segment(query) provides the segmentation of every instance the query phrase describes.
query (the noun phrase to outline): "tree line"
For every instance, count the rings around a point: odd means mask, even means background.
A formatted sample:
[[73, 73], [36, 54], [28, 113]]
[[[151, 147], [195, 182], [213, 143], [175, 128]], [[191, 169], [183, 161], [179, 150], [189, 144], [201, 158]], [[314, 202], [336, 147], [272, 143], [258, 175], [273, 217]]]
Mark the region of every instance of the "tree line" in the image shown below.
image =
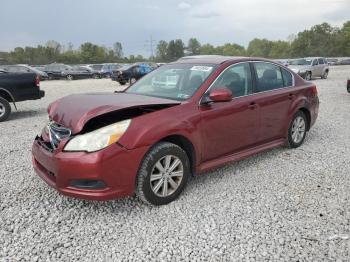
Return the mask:
[[81, 44], [78, 49], [74, 49], [72, 43], [65, 46], [56, 41], [49, 41], [44, 45], [39, 45], [36, 47], [16, 47], [12, 52], [0, 52], [0, 63], [17, 64], [17, 63], [34, 64], [46, 64], [54, 62], [59, 62], [70, 64], [102, 63], [113, 62], [130, 63], [149, 60], [160, 62], [168, 62], [176, 60], [185, 55], [215, 55], [238, 56], [251, 56], [283, 59], [309, 56], [342, 57], [350, 56], [350, 20], [340, 27], [336, 27], [326, 23], [316, 25], [295, 35], [291, 35], [286, 41], [281, 40], [273, 41], [266, 39], [254, 39], [249, 43], [247, 48], [241, 45], [234, 43], [227, 43], [223, 45], [214, 46], [209, 43], [202, 44], [195, 38], [189, 39], [186, 45], [181, 39], [167, 41], [161, 40], [157, 44], [155, 57], [144, 58], [142, 55], [136, 55], [124, 56], [122, 44], [119, 42], [114, 43], [112, 47], [107, 47], [101, 46], [88, 42]]

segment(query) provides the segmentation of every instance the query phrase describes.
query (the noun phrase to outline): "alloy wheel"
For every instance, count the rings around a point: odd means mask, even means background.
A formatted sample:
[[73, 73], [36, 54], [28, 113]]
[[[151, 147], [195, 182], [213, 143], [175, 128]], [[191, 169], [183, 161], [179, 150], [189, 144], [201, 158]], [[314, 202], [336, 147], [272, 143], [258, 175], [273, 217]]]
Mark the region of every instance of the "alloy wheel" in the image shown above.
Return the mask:
[[293, 122], [292, 126], [291, 135], [294, 143], [298, 144], [299, 143], [303, 140], [306, 130], [306, 124], [304, 118], [300, 116], [298, 116]]
[[177, 190], [180, 185], [184, 175], [184, 169], [182, 161], [177, 157], [173, 155], [167, 155], [157, 161], [152, 170], [150, 177], [151, 188], [154, 194], [160, 197], [166, 197], [171, 195]]
[[1, 102], [0, 104], [0, 118], [4, 115], [6, 111], [5, 107]]

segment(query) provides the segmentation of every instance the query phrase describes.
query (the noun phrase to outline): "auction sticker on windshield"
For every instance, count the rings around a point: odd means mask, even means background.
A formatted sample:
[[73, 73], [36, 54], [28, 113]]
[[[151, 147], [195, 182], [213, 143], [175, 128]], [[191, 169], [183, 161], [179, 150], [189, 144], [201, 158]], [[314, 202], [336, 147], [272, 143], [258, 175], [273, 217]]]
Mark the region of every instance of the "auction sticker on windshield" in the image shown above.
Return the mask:
[[190, 70], [194, 71], [198, 71], [207, 72], [211, 71], [213, 67], [205, 66], [193, 66]]

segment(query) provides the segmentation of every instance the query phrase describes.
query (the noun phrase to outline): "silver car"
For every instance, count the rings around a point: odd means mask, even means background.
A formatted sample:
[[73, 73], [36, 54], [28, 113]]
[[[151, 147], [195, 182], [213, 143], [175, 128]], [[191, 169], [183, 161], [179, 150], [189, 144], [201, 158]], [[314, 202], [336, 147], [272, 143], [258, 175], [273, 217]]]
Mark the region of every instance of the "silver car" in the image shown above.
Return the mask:
[[310, 80], [314, 77], [320, 77], [325, 80], [328, 76], [329, 72], [329, 67], [328, 63], [326, 59], [322, 57], [310, 57], [308, 58], [303, 58], [297, 59], [290, 61], [289, 68], [293, 71], [298, 74], [305, 79], [309, 81]]

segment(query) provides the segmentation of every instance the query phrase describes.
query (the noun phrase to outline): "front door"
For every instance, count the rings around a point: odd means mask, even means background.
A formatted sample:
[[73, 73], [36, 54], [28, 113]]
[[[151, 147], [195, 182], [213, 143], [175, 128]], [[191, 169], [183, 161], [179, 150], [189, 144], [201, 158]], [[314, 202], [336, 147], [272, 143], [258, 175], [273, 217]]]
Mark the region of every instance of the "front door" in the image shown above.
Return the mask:
[[259, 126], [259, 109], [253, 98], [252, 93], [253, 88], [251, 71], [249, 63], [241, 63], [229, 67], [218, 77], [205, 95], [209, 95], [210, 91], [216, 88], [227, 88], [231, 90], [234, 98], [228, 102], [219, 102], [200, 105], [201, 117], [202, 143], [203, 148], [202, 152], [202, 162], [209, 161], [216, 158], [237, 152], [255, 144], [257, 138]]

